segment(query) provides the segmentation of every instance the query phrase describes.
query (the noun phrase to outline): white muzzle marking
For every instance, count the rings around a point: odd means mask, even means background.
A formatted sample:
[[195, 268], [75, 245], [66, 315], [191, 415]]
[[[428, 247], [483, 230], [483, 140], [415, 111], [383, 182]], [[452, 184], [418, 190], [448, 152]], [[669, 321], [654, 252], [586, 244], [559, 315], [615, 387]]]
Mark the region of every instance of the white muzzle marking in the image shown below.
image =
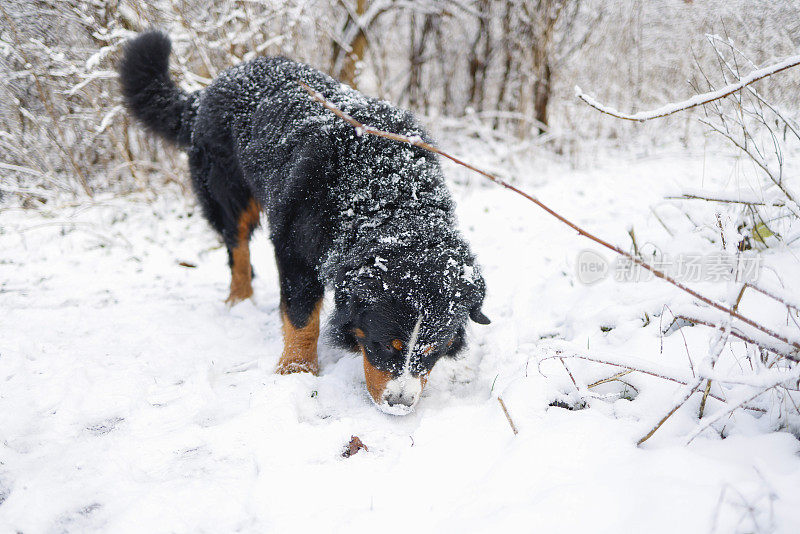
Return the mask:
[[383, 402], [378, 406], [384, 412], [396, 415], [404, 415], [412, 412], [419, 400], [422, 389], [422, 382], [420, 378], [406, 377], [401, 377], [389, 381], [386, 385], [383, 396]]
[[423, 385], [421, 377], [412, 377], [411, 372], [411, 366], [413, 353], [418, 340], [422, 317], [420, 313], [407, 344], [406, 358], [401, 376], [387, 382], [383, 395], [383, 402], [377, 406], [386, 413], [397, 415], [403, 415], [411, 413], [419, 400]]

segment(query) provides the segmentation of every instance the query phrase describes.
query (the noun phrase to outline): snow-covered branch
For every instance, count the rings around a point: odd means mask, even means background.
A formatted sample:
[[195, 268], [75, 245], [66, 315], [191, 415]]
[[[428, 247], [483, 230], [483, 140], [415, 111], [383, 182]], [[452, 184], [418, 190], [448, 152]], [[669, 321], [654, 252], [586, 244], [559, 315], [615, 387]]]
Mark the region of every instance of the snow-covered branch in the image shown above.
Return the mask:
[[800, 64], [800, 55], [794, 55], [782, 61], [761, 69], [754, 70], [748, 75], [717, 90], [695, 95], [684, 101], [666, 104], [656, 109], [629, 114], [603, 104], [582, 91], [580, 87], [575, 86], [575, 96], [593, 108], [603, 113], [620, 119], [638, 122], [664, 117], [682, 111], [713, 102], [732, 94], [753, 83]]

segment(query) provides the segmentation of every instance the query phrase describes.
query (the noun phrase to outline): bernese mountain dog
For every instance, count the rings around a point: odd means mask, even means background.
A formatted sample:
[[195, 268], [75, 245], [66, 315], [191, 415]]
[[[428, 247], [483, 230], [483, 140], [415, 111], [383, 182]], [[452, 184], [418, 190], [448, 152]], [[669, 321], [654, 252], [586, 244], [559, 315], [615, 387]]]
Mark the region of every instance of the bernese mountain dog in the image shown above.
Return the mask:
[[430, 141], [428, 136], [410, 113], [360, 93], [309, 66], [281, 57], [260, 57], [228, 69], [203, 89], [190, 94], [178, 88], [169, 76], [170, 39], [159, 31], [148, 31], [128, 41], [118, 70], [126, 108], [144, 127], [187, 152], [193, 188], [207, 220], [221, 236], [227, 248], [231, 275], [229, 305], [252, 296], [249, 239], [265, 211], [279, 274], [284, 346], [277, 368], [278, 373], [318, 372], [317, 347], [321, 306], [326, 286], [334, 291], [335, 310], [331, 311], [331, 335], [336, 344], [362, 353], [367, 389], [374, 403], [386, 413], [408, 414], [418, 401], [430, 371], [440, 358], [455, 355], [464, 345], [466, 319], [482, 324], [490, 323], [481, 310], [486, 285], [469, 247], [456, 227], [453, 203], [436, 156], [420, 148], [379, 137], [362, 134], [309, 97], [300, 80], [362, 124]]

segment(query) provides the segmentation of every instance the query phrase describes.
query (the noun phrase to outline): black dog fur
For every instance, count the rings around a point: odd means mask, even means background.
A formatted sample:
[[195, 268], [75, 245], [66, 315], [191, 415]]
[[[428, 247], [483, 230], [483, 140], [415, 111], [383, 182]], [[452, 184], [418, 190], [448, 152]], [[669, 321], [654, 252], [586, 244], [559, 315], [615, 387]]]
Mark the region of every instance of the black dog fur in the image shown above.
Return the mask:
[[189, 94], [179, 89], [169, 77], [168, 62], [171, 46], [168, 36], [152, 30], [128, 42], [119, 68], [122, 90], [128, 110], [148, 129], [188, 152], [193, 187], [207, 219], [223, 238], [231, 258], [242, 237], [249, 239], [252, 221], [244, 231], [240, 226], [243, 214], [254, 201], [266, 212], [279, 271], [282, 306], [294, 327], [304, 328], [327, 287], [333, 287], [336, 308], [331, 319], [335, 341], [346, 348], [364, 347], [366, 357], [375, 368], [397, 375], [405, 363], [405, 355], [391, 345], [394, 339], [406, 340], [421, 314], [420, 350], [413, 355], [413, 376], [426, 375], [441, 356], [454, 354], [464, 345], [464, 326], [468, 317], [482, 324], [489, 324], [481, 309], [486, 286], [467, 244], [456, 228], [454, 208], [436, 156], [412, 146], [360, 133], [315, 102], [297, 82], [302, 80], [360, 122], [385, 130], [429, 139], [410, 113], [357, 92], [306, 65], [279, 57], [262, 57], [227, 70], [203, 90]]

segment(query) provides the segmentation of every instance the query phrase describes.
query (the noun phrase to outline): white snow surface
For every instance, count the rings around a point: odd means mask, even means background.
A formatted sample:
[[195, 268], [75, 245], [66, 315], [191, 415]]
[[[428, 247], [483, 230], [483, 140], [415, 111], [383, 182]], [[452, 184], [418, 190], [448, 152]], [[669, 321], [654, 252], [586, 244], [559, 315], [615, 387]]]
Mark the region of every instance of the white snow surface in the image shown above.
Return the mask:
[[[156, 199], [110, 198], [38, 212], [8, 209], [0, 217], [0, 532], [536, 532], [585, 533], [763, 532], [796, 533], [800, 524], [800, 443], [790, 432], [775, 431], [774, 414], [738, 411], [726, 424], [726, 438], [707, 430], [686, 446], [686, 437], [697, 428], [698, 398], [688, 402], [641, 448], [634, 443], [671, 407], [681, 385], [636, 373], [626, 376], [640, 393], [629, 401], [613, 383], [596, 390], [586, 409], [571, 411], [549, 405], [556, 399], [574, 405], [578, 395], [560, 360], [547, 358], [555, 345], [572, 344], [577, 351], [637, 358], [686, 377], [707, 352], [709, 333], [697, 327], [661, 339], [658, 322], [664, 303], [687, 303], [687, 298], [661, 282], [579, 284], [574, 260], [590, 243], [509, 192], [448, 167], [461, 227], [481, 262], [488, 289], [484, 310], [493, 324], [469, 327], [469, 346], [461, 358], [438, 363], [413, 414], [401, 417], [384, 414], [373, 405], [366, 391], [360, 357], [320, 343], [321, 376], [274, 374], [282, 346], [275, 265], [264, 230], [252, 243], [256, 298], [229, 309], [223, 304], [229, 280], [225, 252], [191, 200], [171, 189]], [[546, 161], [536, 162], [518, 182], [546, 203], [610, 240], [627, 246], [629, 225], [635, 225], [637, 238], [669, 250], [701, 249], [712, 245], [690, 232], [684, 214], [662, 201], [668, 192], [698, 184], [723, 190], [730, 165], [720, 159], [683, 155], [607, 162], [585, 171]], [[564, 359], [580, 388], [619, 370], [576, 359]], [[353, 435], [369, 447], [346, 459], [342, 452]], [[520, 434], [514, 435], [497, 400], [501, 395]], [[677, 236], [671, 239], [649, 210], [652, 205]], [[798, 275], [797, 261], [779, 257], [784, 271]], [[714, 372], [730, 374], [739, 368], [721, 359]], [[706, 413], [712, 418], [722, 405], [710, 398]]]

